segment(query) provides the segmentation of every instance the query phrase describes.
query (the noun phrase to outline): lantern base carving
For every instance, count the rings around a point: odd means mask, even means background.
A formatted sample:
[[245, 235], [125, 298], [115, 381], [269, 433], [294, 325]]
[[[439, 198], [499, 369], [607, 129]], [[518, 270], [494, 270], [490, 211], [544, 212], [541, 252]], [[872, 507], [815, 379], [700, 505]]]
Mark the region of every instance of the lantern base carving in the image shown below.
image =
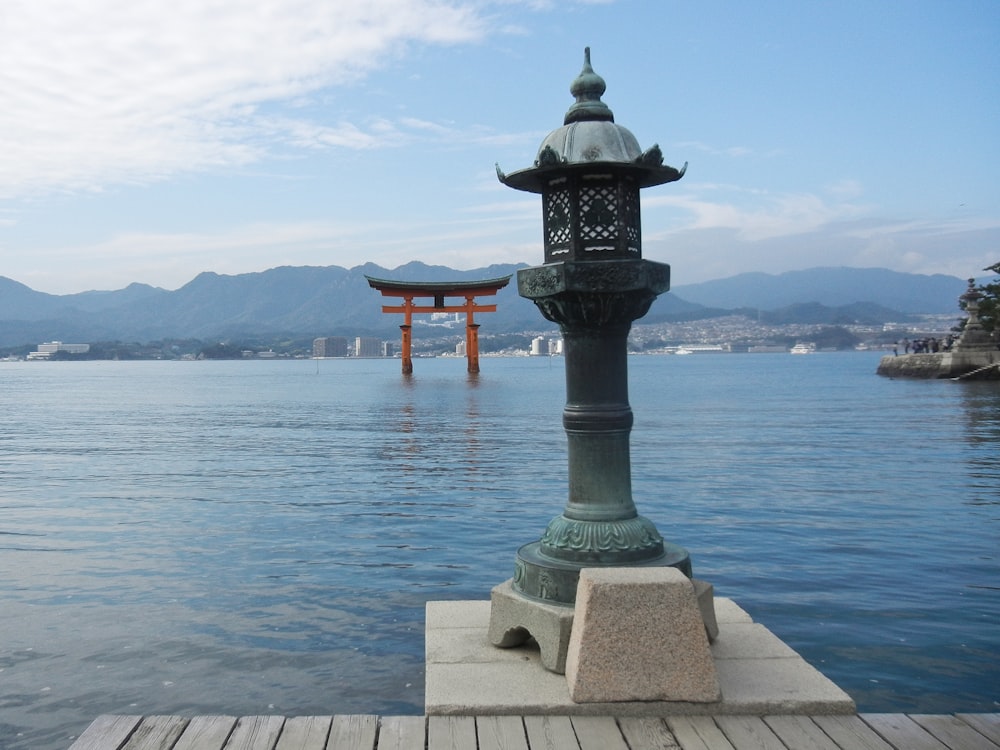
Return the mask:
[[625, 562], [618, 558], [603, 564], [593, 561], [569, 561], [552, 557], [543, 553], [543, 541], [523, 545], [517, 552], [512, 588], [517, 594], [545, 604], [572, 607], [575, 603], [580, 570], [586, 567], [620, 567], [624, 565], [631, 567], [676, 567], [690, 579], [692, 570], [689, 553], [681, 546], [663, 541], [662, 553], [640, 559], [632, 559]]

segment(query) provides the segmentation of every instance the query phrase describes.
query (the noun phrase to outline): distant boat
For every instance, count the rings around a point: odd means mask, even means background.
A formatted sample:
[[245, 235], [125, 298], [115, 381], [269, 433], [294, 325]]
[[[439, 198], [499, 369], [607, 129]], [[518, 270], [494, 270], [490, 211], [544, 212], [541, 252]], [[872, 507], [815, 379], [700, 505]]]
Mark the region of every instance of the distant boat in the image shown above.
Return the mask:
[[693, 353], [692, 350], [683, 347], [675, 350], [675, 355], [689, 355]]
[[816, 347], [814, 343], [804, 343], [800, 342], [791, 348], [790, 353], [793, 354], [810, 354], [816, 352]]

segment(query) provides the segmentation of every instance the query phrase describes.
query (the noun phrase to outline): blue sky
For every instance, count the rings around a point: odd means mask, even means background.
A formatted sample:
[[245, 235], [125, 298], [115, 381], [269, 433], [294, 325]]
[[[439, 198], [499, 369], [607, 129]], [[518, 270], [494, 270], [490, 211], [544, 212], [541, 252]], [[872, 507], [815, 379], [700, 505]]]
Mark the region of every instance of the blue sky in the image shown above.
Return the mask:
[[779, 2], [676, 2], [669, 0], [103, 0], [4, 0], [0, 22], [0, 275], [55, 294], [123, 287], [134, 281], [175, 290], [204, 270], [233, 275], [285, 265], [352, 266], [371, 261], [391, 269], [413, 260], [467, 269], [501, 262], [542, 263], [540, 199], [500, 185], [493, 163], [508, 172], [530, 166], [545, 134], [559, 126], [572, 100], [568, 90], [590, 45], [594, 69], [608, 82], [604, 100], [645, 149], [658, 142], [669, 165], [690, 164], [683, 180], [643, 191], [644, 257], [671, 264], [675, 286], [757, 270], [773, 273], [818, 266], [878, 267], [967, 277], [1000, 260], [1000, 4], [994, 0]]

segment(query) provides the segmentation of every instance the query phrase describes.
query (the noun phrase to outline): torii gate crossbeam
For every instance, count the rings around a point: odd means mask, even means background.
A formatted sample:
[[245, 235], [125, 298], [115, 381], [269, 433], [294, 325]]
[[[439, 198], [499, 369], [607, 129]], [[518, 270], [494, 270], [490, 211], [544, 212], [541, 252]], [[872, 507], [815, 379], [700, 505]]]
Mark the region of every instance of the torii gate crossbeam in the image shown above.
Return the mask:
[[[402, 298], [402, 305], [382, 305], [382, 313], [404, 313], [404, 322], [401, 326], [401, 343], [402, 373], [411, 374], [413, 370], [411, 348], [412, 314], [417, 313], [466, 312], [466, 352], [468, 373], [479, 373], [478, 332], [479, 324], [475, 323], [474, 314], [478, 312], [496, 312], [496, 304], [484, 305], [476, 304], [476, 297], [496, 295], [498, 291], [506, 286], [510, 280], [509, 276], [478, 281], [436, 282], [409, 282], [379, 279], [366, 276], [370, 286], [381, 292], [383, 297]], [[430, 304], [416, 304], [414, 300], [424, 298], [431, 300]], [[456, 304], [445, 303], [449, 297], [464, 300]]]

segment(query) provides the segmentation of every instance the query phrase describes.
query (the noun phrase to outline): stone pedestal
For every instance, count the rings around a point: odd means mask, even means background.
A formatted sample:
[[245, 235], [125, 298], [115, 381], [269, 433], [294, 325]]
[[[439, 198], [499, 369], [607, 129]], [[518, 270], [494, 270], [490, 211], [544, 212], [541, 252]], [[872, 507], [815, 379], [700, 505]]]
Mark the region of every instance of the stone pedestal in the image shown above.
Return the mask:
[[566, 676], [572, 700], [579, 702], [662, 701], [717, 702], [722, 698], [708, 638], [693, 584], [684, 574], [672, 567], [655, 568], [588, 568], [581, 571], [575, 609], [575, 616], [566, 659]]
[[[491, 590], [488, 638], [490, 643], [501, 648], [511, 648], [523, 645], [533, 638], [538, 647], [540, 662], [545, 668], [558, 674], [565, 674], [567, 657], [574, 625], [579, 608], [547, 603], [528, 599], [515, 590], [513, 580], [509, 579]], [[648, 572], [647, 578], [654, 580], [673, 575], [655, 571], [671, 570], [678, 573], [687, 582], [686, 587], [693, 592], [700, 622], [709, 643], [714, 642], [719, 633], [714, 604], [714, 590], [711, 584], [698, 580], [689, 580], [675, 568], [627, 568], [634, 575], [624, 574], [627, 579], [647, 580], [637, 572], [643, 570]], [[596, 572], [603, 569], [588, 569]], [[606, 570], [623, 570], [615, 568]], [[580, 593], [579, 586], [576, 595]]]
[[512, 578], [505, 582], [493, 588], [491, 594], [491, 613], [488, 636], [493, 645], [502, 648], [520, 646], [533, 637], [539, 647], [541, 664], [547, 669], [558, 674], [565, 673], [566, 658], [574, 617], [574, 608], [530, 600], [515, 592]]
[[710, 644], [714, 643], [719, 634], [719, 627], [715, 611], [714, 588], [712, 584], [696, 579], [691, 579], [698, 606], [705, 628], [706, 635]]

